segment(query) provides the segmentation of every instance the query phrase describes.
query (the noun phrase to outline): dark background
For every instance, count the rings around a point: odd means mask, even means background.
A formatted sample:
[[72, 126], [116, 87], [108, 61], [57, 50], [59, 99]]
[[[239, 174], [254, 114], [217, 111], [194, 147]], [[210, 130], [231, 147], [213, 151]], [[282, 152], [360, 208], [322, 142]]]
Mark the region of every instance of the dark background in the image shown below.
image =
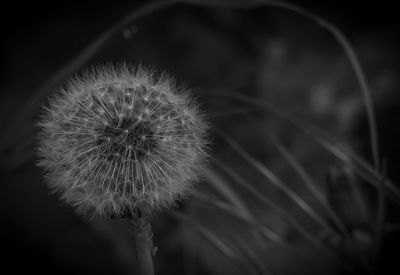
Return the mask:
[[[325, 114], [314, 120], [315, 114], [301, 110], [299, 98], [312, 98], [305, 87], [314, 82], [313, 74], [336, 74], [332, 81], [348, 90], [357, 90], [357, 85], [348, 67], [341, 73], [341, 51], [328, 34], [314, 26], [312, 22], [292, 13], [273, 8], [267, 8], [254, 11], [240, 11], [179, 5], [154, 16], [147, 17], [138, 23], [139, 29], [138, 37], [125, 43], [122, 35], [118, 35], [103, 47], [92, 61], [129, 60], [135, 63], [154, 64], [173, 73], [178, 80], [196, 88], [209, 87], [257, 88], [261, 86], [285, 90], [278, 83], [294, 83], [287, 86], [304, 85], [299, 91], [300, 95], [271, 93], [271, 97], [288, 110], [327, 128], [351, 141], [362, 154], [369, 158], [367, 130], [364, 113], [360, 111], [342, 125], [335, 115]], [[10, 270], [14, 274], [19, 272], [63, 274], [127, 274], [135, 270], [133, 243], [125, 242], [131, 239], [125, 222], [112, 221], [107, 226], [98, 221], [86, 222], [58, 200], [57, 195], [49, 195], [47, 188], [41, 181], [42, 173], [35, 165], [34, 156], [17, 168], [8, 169], [8, 155], [2, 155], [0, 204], [2, 268]], [[30, 97], [47, 78], [77, 54], [106, 28], [128, 12], [146, 3], [146, 1], [119, 1], [99, 3], [80, 3], [71, 1], [33, 2], [14, 2], [3, 3], [1, 20], [2, 26], [0, 56], [0, 127], [5, 129]], [[297, 1], [296, 3], [312, 11], [337, 25], [355, 46], [359, 53], [376, 100], [382, 153], [386, 157], [389, 177], [398, 182], [399, 147], [398, 142], [399, 133], [398, 50], [400, 42], [399, 18], [394, 1], [383, 1], [358, 4], [347, 1]], [[158, 245], [162, 248], [156, 259], [156, 270], [161, 274], [187, 273], [179, 259], [184, 256], [181, 247], [175, 247], [173, 240], [180, 237], [174, 220], [161, 216], [155, 223]], [[394, 235], [393, 239], [389, 238], [382, 254], [381, 269], [397, 268], [394, 251], [398, 243]], [[259, 61], [262, 43], [275, 46], [275, 50], [286, 53], [287, 57], [264, 65]], [[253, 134], [231, 120], [213, 122], [231, 129], [245, 144]], [[215, 111], [219, 105], [198, 92], [204, 109]], [[212, 269], [198, 262], [196, 266], [198, 274], [214, 274]], [[331, 104], [341, 103], [347, 96], [339, 92]], [[397, 208], [389, 208], [388, 217], [397, 220]], [[311, 152], [307, 161], [311, 164], [320, 161]], [[268, 74], [264, 83], [262, 73], [256, 73], [261, 66]], [[258, 143], [250, 144], [250, 150], [257, 151]], [[340, 116], [343, 112], [334, 105], [332, 109]], [[13, 136], [13, 132], [2, 132], [2, 135]], [[215, 270], [216, 274], [224, 274], [222, 270]], [[224, 149], [218, 146], [216, 154]]]

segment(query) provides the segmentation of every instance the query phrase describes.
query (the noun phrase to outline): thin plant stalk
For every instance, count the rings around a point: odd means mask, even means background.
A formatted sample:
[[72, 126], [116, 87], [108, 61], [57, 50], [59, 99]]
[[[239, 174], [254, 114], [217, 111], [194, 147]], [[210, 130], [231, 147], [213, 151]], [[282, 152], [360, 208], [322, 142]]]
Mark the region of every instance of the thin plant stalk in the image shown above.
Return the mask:
[[[357, 172], [371, 184], [376, 187], [381, 179], [381, 173], [365, 160], [349, 148], [344, 148], [333, 141], [320, 129], [305, 122], [293, 117], [279, 109], [275, 106], [259, 98], [246, 96], [239, 93], [230, 91], [226, 92], [218, 90], [215, 90], [207, 94], [212, 96], [229, 98], [253, 105], [264, 109], [282, 119], [295, 127], [308, 136], [309, 136], [329, 152], [341, 161], [345, 162], [351, 159], [353, 161], [358, 165], [355, 167]], [[386, 178], [383, 184], [385, 189], [385, 194], [395, 202], [400, 203], [400, 190], [395, 186], [393, 182]], [[362, 169], [366, 170], [364, 174]]]
[[234, 189], [230, 184], [225, 181], [215, 170], [205, 168], [203, 173], [205, 177], [211, 185], [235, 207], [238, 212], [249, 219], [254, 220], [254, 217], [240, 196]]
[[283, 145], [278, 139], [271, 134], [272, 140], [278, 150], [281, 154], [289, 163], [291, 167], [295, 170], [306, 186], [306, 187], [317, 199], [321, 203], [328, 214], [342, 232], [349, 238], [350, 234], [345, 226], [341, 220], [334, 211], [326, 199], [320, 191], [315, 186], [311, 177], [289, 151]]
[[374, 258], [373, 267], [375, 272], [378, 268], [379, 262], [379, 257], [382, 247], [383, 232], [384, 228], [385, 216], [386, 209], [385, 202], [386, 204], [384, 193], [384, 184], [387, 172], [386, 163], [386, 159], [383, 159], [382, 164], [382, 177], [378, 184], [378, 192], [377, 196], [378, 202], [375, 233], [374, 254]]
[[146, 217], [142, 216], [137, 221], [133, 221], [134, 229], [133, 233], [135, 238], [137, 255], [138, 265], [141, 275], [154, 275], [153, 254], [154, 247], [153, 242], [153, 236], [151, 228], [151, 225], [149, 221]]
[[214, 159], [214, 162], [230, 176], [241, 186], [256, 198], [263, 203], [268, 206], [272, 209], [282, 217], [292, 226], [308, 241], [315, 247], [335, 261], [341, 265], [345, 264], [339, 260], [321, 241], [319, 238], [315, 238], [315, 236], [311, 233], [291, 215], [285, 211], [282, 207], [275, 203], [265, 195], [257, 190], [251, 185], [247, 184], [245, 180], [238, 175], [235, 171], [231, 169], [218, 159]]
[[206, 240], [225, 256], [231, 260], [237, 265], [240, 260], [235, 252], [232, 247], [227, 244], [212, 231], [208, 229], [203, 225], [194, 219], [178, 211], [175, 210], [168, 213], [173, 217], [178, 220], [182, 221], [190, 226], [192, 229]]
[[233, 140], [233, 139], [220, 129], [214, 129], [215, 132], [226, 141], [229, 146], [233, 149], [257, 170], [269, 180], [271, 184], [272, 184], [283, 192], [294, 202], [306, 213], [314, 220], [328, 230], [337, 236], [337, 232], [325, 221], [323, 217], [312, 208], [309, 204], [290, 188], [281, 181], [274, 173], [261, 163], [248, 154], [244, 149], [240, 147], [238, 143]]
[[221, 0], [180, 0], [183, 2], [194, 4], [209, 6], [240, 8], [274, 7], [293, 12], [311, 20], [331, 34], [338, 43], [344, 52], [354, 72], [360, 88], [365, 106], [368, 122], [370, 138], [371, 138], [371, 148], [374, 167], [378, 172], [380, 167], [379, 156], [380, 157], [377, 125], [374, 107], [370, 90], [363, 70], [357, 55], [350, 42], [343, 33], [332, 23], [302, 7], [286, 1], [266, 0], [241, 1]]

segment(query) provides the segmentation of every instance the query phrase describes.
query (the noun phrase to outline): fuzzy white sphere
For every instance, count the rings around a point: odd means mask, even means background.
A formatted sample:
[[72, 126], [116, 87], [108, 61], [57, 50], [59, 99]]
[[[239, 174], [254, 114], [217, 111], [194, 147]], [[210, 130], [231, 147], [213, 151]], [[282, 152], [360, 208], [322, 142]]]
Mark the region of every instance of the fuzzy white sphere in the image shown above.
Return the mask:
[[39, 148], [40, 166], [46, 170], [46, 178], [51, 189], [58, 191], [66, 202], [76, 207], [79, 212], [115, 217], [133, 217], [138, 211], [151, 213], [153, 210], [168, 207], [183, 195], [198, 176], [206, 157], [205, 148], [207, 144], [206, 133], [208, 127], [194, 100], [185, 90], [177, 88], [171, 78], [165, 75], [156, 76], [149, 70], [122, 65], [116, 66], [108, 65], [93, 68], [85, 72], [83, 76], [71, 79], [50, 101], [40, 119]]

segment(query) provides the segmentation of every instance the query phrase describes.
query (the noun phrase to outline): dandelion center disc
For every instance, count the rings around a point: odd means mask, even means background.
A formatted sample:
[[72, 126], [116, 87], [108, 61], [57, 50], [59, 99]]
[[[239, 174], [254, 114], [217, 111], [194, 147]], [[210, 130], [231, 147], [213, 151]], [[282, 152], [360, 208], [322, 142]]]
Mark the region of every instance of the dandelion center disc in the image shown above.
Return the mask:
[[138, 161], [142, 160], [146, 155], [152, 153], [157, 143], [154, 137], [154, 133], [149, 122], [145, 121], [140, 121], [130, 118], [123, 118], [121, 121], [113, 120], [109, 123], [98, 130], [98, 134], [97, 143], [107, 160], [111, 161], [115, 158]]

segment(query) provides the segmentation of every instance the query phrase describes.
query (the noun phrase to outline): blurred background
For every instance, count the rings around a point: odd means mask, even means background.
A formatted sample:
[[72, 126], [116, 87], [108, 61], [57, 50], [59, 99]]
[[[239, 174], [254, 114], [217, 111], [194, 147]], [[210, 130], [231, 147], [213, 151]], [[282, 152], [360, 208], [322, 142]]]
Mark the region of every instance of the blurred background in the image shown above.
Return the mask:
[[[191, 198], [180, 203], [177, 209], [157, 214], [153, 221], [155, 243], [159, 249], [154, 259], [156, 274], [382, 274], [391, 269], [400, 270], [397, 263], [399, 239], [399, 198], [394, 195], [399, 185], [399, 70], [400, 22], [394, 2], [386, 1], [376, 3], [350, 4], [346, 1], [310, 1], [295, 2], [336, 25], [349, 39], [359, 57], [369, 83], [376, 110], [381, 154], [385, 169], [384, 175], [369, 173], [362, 175], [357, 166], [372, 161], [367, 121], [360, 89], [352, 67], [339, 45], [328, 32], [311, 20], [292, 12], [273, 7], [242, 9], [183, 4], [173, 5], [139, 18], [116, 31], [78, 70], [91, 63], [126, 61], [164, 70], [175, 76], [177, 82], [192, 90], [213, 126], [210, 165]], [[128, 220], [84, 220], [48, 190], [42, 179], [44, 173], [36, 166], [35, 145], [35, 119], [47, 96], [35, 97], [39, 92], [50, 88], [42, 85], [107, 29], [129, 13], [149, 3], [145, 1], [124, 1], [104, 3], [82, 3], [69, 1], [22, 3], [13, 1], [3, 5], [3, 28], [0, 52], [0, 125], [1, 129], [0, 204], [2, 268], [11, 270], [13, 274], [21, 272], [63, 274], [136, 274], [135, 245]], [[365, 161], [358, 162], [332, 154], [339, 145], [357, 152]], [[372, 182], [381, 177], [390, 180], [392, 188], [383, 199]], [[316, 133], [307, 134], [303, 125], [310, 125], [324, 131], [323, 140], [332, 140], [332, 146], [322, 147]], [[238, 96], [266, 103], [269, 107], [256, 106]], [[379, 222], [379, 209], [383, 209], [383, 222]], [[294, 124], [287, 121], [286, 116], [296, 119]]]

